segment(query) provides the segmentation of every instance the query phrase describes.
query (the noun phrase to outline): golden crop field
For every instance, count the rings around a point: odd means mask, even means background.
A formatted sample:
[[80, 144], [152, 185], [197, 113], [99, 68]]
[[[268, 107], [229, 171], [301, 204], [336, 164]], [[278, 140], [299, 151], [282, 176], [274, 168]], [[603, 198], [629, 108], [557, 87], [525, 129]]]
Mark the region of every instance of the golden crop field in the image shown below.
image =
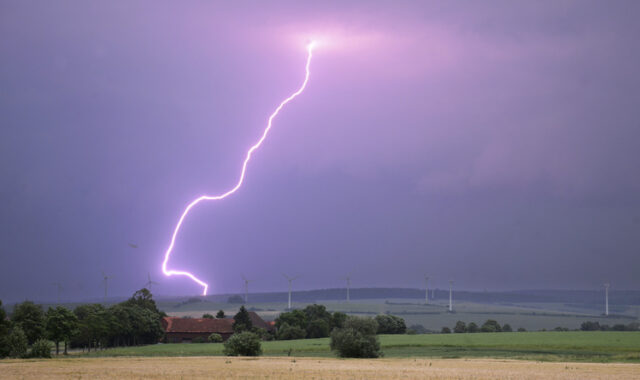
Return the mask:
[[143, 357], [139, 358], [75, 358], [44, 360], [0, 360], [0, 378], [23, 379], [165, 379], [209, 379], [213, 378], [228, 379], [298, 379], [302, 378], [317, 379], [523, 379], [637, 379], [640, 375], [640, 364], [614, 363], [571, 363], [481, 359], [347, 359], [271, 357], [249, 358], [227, 357]]

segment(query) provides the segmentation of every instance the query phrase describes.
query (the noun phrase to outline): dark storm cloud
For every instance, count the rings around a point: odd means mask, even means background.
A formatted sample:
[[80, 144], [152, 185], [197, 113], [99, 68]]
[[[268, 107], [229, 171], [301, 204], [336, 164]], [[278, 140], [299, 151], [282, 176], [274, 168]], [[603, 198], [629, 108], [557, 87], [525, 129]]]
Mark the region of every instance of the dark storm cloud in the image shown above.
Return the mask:
[[[305, 42], [312, 37], [323, 40], [312, 62], [312, 77], [307, 91], [279, 116], [272, 134], [250, 165], [246, 186], [232, 199], [198, 208], [184, 225], [171, 266], [193, 269], [219, 293], [241, 288], [240, 272], [253, 279], [257, 290], [277, 290], [286, 286], [279, 273], [303, 274], [300, 287], [335, 287], [348, 272], [357, 286], [420, 286], [423, 273], [430, 273], [437, 287], [454, 277], [465, 288], [593, 287], [610, 278], [618, 288], [638, 288], [640, 237], [639, 115], [640, 61], [636, 2], [476, 2], [228, 3], [36, 3], [0, 2], [0, 190], [1, 200], [0, 299], [52, 297], [56, 291], [49, 284], [62, 278], [69, 297], [100, 295], [100, 271], [114, 274], [114, 294], [128, 294], [145, 283], [147, 271], [160, 281], [160, 264], [172, 229], [183, 206], [196, 195], [224, 191], [234, 183], [245, 148], [256, 139], [273, 107], [301, 83]], [[196, 293], [199, 289], [186, 279], [171, 278], [158, 288], [161, 293]]]

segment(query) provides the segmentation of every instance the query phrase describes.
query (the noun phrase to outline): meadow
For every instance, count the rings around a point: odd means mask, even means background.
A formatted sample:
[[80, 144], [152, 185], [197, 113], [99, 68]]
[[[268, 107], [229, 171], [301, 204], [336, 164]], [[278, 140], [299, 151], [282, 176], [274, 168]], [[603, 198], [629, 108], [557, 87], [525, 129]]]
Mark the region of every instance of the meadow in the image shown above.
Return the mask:
[[[386, 358], [486, 358], [519, 359], [542, 361], [602, 362], [623, 362], [640, 363], [640, 332], [575, 332], [532, 332], [457, 334], [387, 335], [380, 335], [381, 346]], [[82, 356], [116, 357], [121, 356], [135, 357], [173, 356], [222, 356], [223, 345], [207, 343], [199, 344], [166, 344], [108, 349]], [[273, 341], [263, 342], [264, 356], [321, 357], [334, 357], [329, 348], [329, 338], [285, 341]]]

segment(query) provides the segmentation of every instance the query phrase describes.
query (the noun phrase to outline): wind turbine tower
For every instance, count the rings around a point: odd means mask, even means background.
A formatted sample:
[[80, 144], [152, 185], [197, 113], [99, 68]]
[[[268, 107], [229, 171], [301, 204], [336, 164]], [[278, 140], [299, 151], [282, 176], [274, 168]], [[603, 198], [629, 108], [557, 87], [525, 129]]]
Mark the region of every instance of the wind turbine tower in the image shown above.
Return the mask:
[[350, 276], [348, 276], [345, 278], [347, 286], [346, 289], [346, 302], [349, 303], [350, 301]]
[[429, 277], [427, 276], [425, 276], [425, 304], [429, 304], [429, 298], [428, 281]]
[[103, 270], [102, 275], [103, 275], [104, 293], [104, 302], [106, 303], [107, 296], [108, 292], [108, 280], [112, 278], [112, 277], [107, 276]]
[[157, 284], [159, 284], [158, 283], [151, 280], [150, 274], [148, 271], [148, 280], [145, 284], [144, 287], [150, 291], [151, 291], [151, 289], [152, 285]]
[[291, 293], [292, 295], [292, 282], [300, 277], [301, 276], [291, 277], [288, 276], [284, 274], [283, 275], [288, 281], [289, 286], [288, 295], [288, 310], [291, 310], [292, 308]]
[[244, 286], [245, 296], [244, 298], [245, 304], [248, 304], [248, 285], [250, 281], [243, 275], [242, 274], [242, 278], [244, 282]]
[[452, 292], [454, 280], [450, 280], [449, 283], [450, 287], [449, 297], [449, 312], [451, 312], [453, 311], [452, 304]]
[[57, 305], [61, 304], [60, 303], [60, 295], [62, 287], [61, 283], [59, 282], [55, 282], [51, 284], [55, 286], [56, 286], [57, 294]]
[[605, 316], [608, 316], [609, 314], [609, 308], [608, 295], [610, 284], [608, 282], [604, 284], [605, 290]]

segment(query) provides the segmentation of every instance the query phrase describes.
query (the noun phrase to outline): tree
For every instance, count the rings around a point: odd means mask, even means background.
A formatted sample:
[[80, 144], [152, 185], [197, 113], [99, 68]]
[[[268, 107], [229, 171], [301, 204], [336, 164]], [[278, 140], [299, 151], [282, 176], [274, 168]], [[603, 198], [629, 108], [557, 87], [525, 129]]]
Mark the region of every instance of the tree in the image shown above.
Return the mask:
[[209, 313], [204, 313], [206, 314], [203, 314], [202, 318], [207, 319], [215, 319], [213, 315]]
[[219, 310], [216, 315], [216, 318], [220, 319], [225, 318], [225, 314], [223, 310]]
[[278, 328], [277, 333], [277, 340], [285, 340], [304, 339], [306, 336], [306, 331], [298, 326], [291, 326], [285, 322]]
[[404, 319], [396, 316], [390, 315], [376, 315], [375, 320], [378, 324], [378, 334], [404, 334], [406, 331], [406, 325]]
[[587, 321], [582, 323], [580, 329], [583, 331], [596, 331], [601, 330], [601, 326], [600, 326], [599, 322], [598, 322]]
[[331, 329], [338, 328], [342, 328], [347, 318], [347, 314], [342, 312], [335, 312], [332, 314], [331, 323]]
[[238, 312], [234, 317], [233, 329], [235, 333], [246, 331], [250, 331], [253, 327], [249, 314], [245, 307], [241, 306]]
[[526, 328], [520, 327], [516, 330], [519, 332], [525, 332], [528, 330], [524, 329]]
[[32, 346], [31, 350], [30, 357], [39, 358], [51, 358], [51, 346], [48, 340], [44, 339], [37, 339]]
[[46, 314], [46, 322], [45, 326], [48, 337], [50, 339], [55, 343], [56, 355], [59, 355], [59, 342], [62, 341], [65, 343], [64, 348], [64, 354], [67, 355], [67, 344], [73, 335], [77, 331], [78, 325], [78, 319], [74, 313], [63, 307], [59, 306], [55, 308], [49, 308]]
[[511, 326], [507, 323], [502, 326], [502, 331], [505, 332], [512, 332], [513, 330]]
[[233, 335], [225, 342], [223, 351], [226, 356], [258, 356], [262, 354], [261, 342], [259, 336], [249, 331], [242, 331], [244, 332], [236, 333]]
[[301, 328], [306, 331], [306, 329], [308, 322], [306, 313], [300, 310], [293, 310], [293, 311], [281, 313], [275, 321], [276, 323], [275, 325], [278, 330], [282, 324], [286, 323], [291, 326], [297, 326]]
[[74, 313], [78, 319], [78, 331], [71, 343], [83, 347], [87, 347], [89, 352], [93, 346], [96, 350], [99, 343], [106, 340], [109, 327], [105, 308], [100, 304], [84, 304], [77, 307], [74, 311]]
[[482, 325], [481, 330], [483, 332], [501, 332], [501, 326], [496, 322], [498, 321], [493, 320], [489, 319], [491, 320], [488, 320]]
[[27, 338], [29, 344], [33, 344], [36, 340], [45, 337], [45, 316], [41, 306], [37, 305], [30, 301], [25, 301], [24, 303], [18, 304], [14, 307], [14, 311], [11, 318], [14, 324], [20, 326]]
[[478, 325], [473, 322], [472, 322], [467, 325], [467, 332], [470, 333], [477, 333], [479, 330]]
[[465, 322], [461, 321], [457, 321], [455, 326], [453, 330], [454, 333], [463, 333], [467, 332], [467, 328]]
[[308, 338], [321, 338], [328, 337], [330, 332], [330, 328], [329, 324], [326, 320], [322, 319], [314, 319], [309, 323], [307, 327], [306, 334]]
[[27, 353], [28, 345], [28, 340], [26, 335], [20, 326], [14, 326], [6, 339], [8, 351], [8, 356], [14, 358], [21, 358], [26, 357]]
[[0, 299], [0, 359], [5, 357], [9, 355], [9, 352], [7, 340], [10, 330], [11, 325], [9, 320], [7, 319], [6, 312], [2, 306], [2, 302]]
[[211, 343], [221, 343], [223, 340], [222, 336], [219, 334], [217, 333], [213, 333], [209, 335], [208, 340]]
[[378, 324], [374, 319], [351, 316], [346, 319], [343, 328], [337, 328], [332, 331], [330, 344], [331, 350], [336, 351], [339, 357], [368, 358], [376, 358], [382, 355], [379, 342], [376, 333], [378, 330]]
[[414, 324], [414, 325], [409, 326], [409, 330], [411, 330], [416, 334], [426, 334], [427, 332], [426, 328], [422, 325], [418, 324]]
[[441, 332], [443, 334], [449, 334], [451, 333], [451, 329], [450, 328], [445, 326], [446, 327], [442, 327]]

